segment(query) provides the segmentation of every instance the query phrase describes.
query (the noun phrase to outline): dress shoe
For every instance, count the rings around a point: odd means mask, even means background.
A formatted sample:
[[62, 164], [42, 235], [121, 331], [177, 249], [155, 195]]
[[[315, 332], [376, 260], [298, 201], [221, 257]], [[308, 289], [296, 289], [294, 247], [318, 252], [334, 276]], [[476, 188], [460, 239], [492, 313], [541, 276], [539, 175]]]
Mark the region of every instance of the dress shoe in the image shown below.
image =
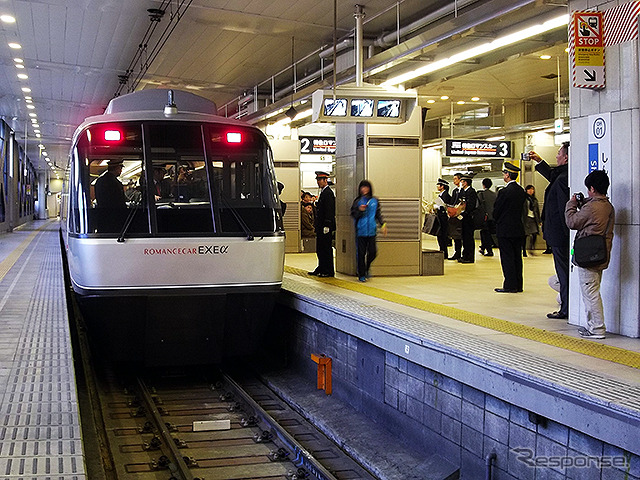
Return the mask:
[[547, 318], [554, 319], [568, 319], [568, 315], [558, 311], [554, 311], [556, 312], [549, 313], [547, 314]]
[[488, 252], [484, 254], [484, 256], [491, 257], [495, 256], [494, 255], [494, 253], [492, 252]]
[[457, 261], [460, 263], [467, 264], [475, 263], [474, 262], [474, 260], [469, 260], [461, 259]]
[[308, 275], [314, 276], [318, 275], [318, 271], [316, 270], [312, 271], [310, 271], [309, 270]]
[[457, 260], [461, 259], [461, 256], [457, 254], [454, 254], [454, 255], [448, 258], [448, 260]]
[[324, 273], [318, 273], [317, 276], [322, 278], [333, 277], [334, 277], [334, 274]]
[[482, 247], [479, 248], [479, 252], [481, 255], [485, 255], [485, 251], [484, 253], [485, 249]]
[[518, 293], [518, 291], [514, 289], [496, 288], [493, 290], [498, 293]]

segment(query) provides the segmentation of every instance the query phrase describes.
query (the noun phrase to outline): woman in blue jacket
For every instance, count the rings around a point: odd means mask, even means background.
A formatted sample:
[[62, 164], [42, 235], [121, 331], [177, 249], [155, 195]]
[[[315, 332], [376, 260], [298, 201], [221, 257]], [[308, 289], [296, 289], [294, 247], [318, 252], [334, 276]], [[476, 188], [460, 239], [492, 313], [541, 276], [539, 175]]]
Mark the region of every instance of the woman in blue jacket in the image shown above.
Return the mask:
[[387, 233], [386, 225], [382, 217], [380, 206], [378, 199], [373, 196], [371, 183], [367, 180], [362, 180], [359, 185], [359, 195], [354, 201], [351, 208], [351, 216], [355, 219], [356, 233], [357, 257], [357, 273], [360, 281], [364, 283], [369, 276], [369, 270], [371, 265], [377, 254], [376, 245], [376, 237], [377, 225], [379, 224], [384, 235]]

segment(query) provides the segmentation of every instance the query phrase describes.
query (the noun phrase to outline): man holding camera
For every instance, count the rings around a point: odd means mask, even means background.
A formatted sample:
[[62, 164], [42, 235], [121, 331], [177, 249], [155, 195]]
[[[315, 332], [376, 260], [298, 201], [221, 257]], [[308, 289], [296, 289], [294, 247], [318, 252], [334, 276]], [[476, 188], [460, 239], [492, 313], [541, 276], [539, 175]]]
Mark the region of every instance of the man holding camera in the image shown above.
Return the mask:
[[566, 205], [565, 213], [567, 225], [572, 229], [577, 231], [575, 240], [593, 235], [599, 235], [605, 237], [606, 253], [604, 262], [587, 267], [577, 265], [579, 281], [586, 315], [587, 327], [579, 327], [578, 332], [583, 338], [600, 339], [605, 339], [605, 329], [603, 305], [600, 293], [600, 287], [603, 270], [608, 267], [612, 245], [615, 212], [606, 195], [610, 183], [607, 173], [603, 170], [595, 170], [588, 174], [584, 182], [588, 190], [588, 196], [586, 200], [582, 193], [574, 194]]
[[568, 168], [569, 141], [562, 144], [556, 155], [557, 166], [552, 168], [534, 151], [529, 152], [528, 159], [536, 162], [536, 170], [550, 182], [545, 191], [542, 215], [543, 227], [543, 237], [552, 250], [555, 269], [560, 285], [561, 306], [560, 310], [547, 314], [547, 318], [567, 319], [569, 310], [569, 231], [565, 219], [565, 205], [569, 199]]

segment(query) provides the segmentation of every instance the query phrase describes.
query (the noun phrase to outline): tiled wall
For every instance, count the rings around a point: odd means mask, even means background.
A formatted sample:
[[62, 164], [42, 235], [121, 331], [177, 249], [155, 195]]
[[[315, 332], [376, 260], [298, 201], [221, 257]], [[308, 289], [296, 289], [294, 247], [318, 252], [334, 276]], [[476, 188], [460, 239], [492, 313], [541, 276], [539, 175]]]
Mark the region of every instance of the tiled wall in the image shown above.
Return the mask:
[[[315, 366], [310, 360], [310, 353], [323, 353], [332, 358], [333, 368], [334, 395], [382, 423], [393, 433], [411, 441], [417, 448], [430, 453], [438, 453], [452, 462], [461, 466], [461, 479], [485, 479], [485, 456], [496, 451], [493, 479], [564, 479], [587, 480], [640, 479], [640, 458], [553, 421], [531, 417], [529, 412], [432, 370], [423, 367], [301, 314], [291, 314], [288, 329], [293, 338], [292, 344], [294, 361], [311, 380], [315, 377]], [[588, 456], [597, 457], [609, 456], [627, 464], [628, 468], [596, 468]], [[545, 466], [535, 468], [520, 460], [517, 456], [532, 457], [527, 461], [550, 462]], [[567, 466], [567, 462], [575, 462], [581, 467]], [[513, 450], [518, 448], [532, 451], [518, 453]], [[590, 468], [580, 465], [590, 463]]]

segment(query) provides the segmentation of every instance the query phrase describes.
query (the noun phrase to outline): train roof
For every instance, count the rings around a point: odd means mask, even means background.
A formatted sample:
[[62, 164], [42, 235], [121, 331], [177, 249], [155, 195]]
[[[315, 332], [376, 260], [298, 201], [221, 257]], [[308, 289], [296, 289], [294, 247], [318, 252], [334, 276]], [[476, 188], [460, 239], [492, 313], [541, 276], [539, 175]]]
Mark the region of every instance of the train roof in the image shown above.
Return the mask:
[[[132, 121], [159, 120], [219, 123], [253, 128], [257, 128], [242, 121], [225, 117], [218, 116], [215, 103], [209, 100], [189, 92], [165, 89], [154, 89], [135, 92], [112, 99], [105, 110], [104, 114], [88, 117], [82, 124], [78, 126], [74, 134], [74, 144], [77, 135], [90, 125], [100, 123]], [[169, 94], [171, 90], [177, 113], [165, 113], [165, 109], [168, 105]]]

